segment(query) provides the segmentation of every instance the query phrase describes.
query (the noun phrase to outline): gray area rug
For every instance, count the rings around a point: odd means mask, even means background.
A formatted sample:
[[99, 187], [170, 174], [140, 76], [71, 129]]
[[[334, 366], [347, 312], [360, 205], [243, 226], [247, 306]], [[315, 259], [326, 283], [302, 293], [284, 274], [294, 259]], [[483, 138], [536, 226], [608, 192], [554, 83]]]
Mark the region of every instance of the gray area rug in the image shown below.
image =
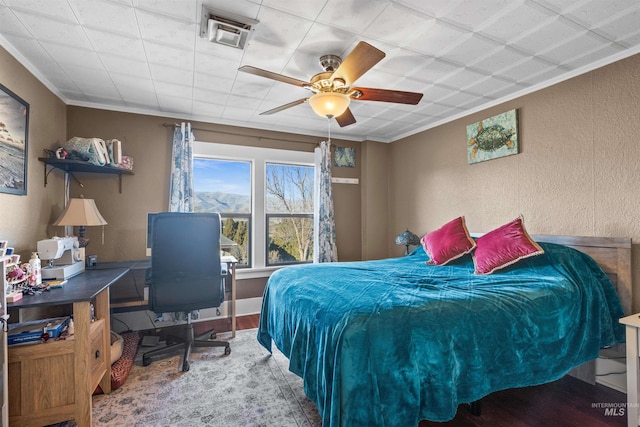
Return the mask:
[[255, 329], [237, 331], [236, 337], [230, 340], [232, 353], [225, 357], [221, 348], [195, 349], [191, 356], [191, 366], [188, 372], [181, 372], [181, 355], [154, 361], [149, 367], [143, 367], [141, 361], [142, 353], [149, 348], [140, 347], [128, 379], [120, 388], [107, 395], [94, 396], [93, 401], [93, 426], [200, 426], [235, 427], [262, 426], [266, 427], [321, 426], [321, 419], [315, 404], [304, 395], [302, 380], [288, 370], [288, 360], [276, 349], [272, 356], [257, 342]]

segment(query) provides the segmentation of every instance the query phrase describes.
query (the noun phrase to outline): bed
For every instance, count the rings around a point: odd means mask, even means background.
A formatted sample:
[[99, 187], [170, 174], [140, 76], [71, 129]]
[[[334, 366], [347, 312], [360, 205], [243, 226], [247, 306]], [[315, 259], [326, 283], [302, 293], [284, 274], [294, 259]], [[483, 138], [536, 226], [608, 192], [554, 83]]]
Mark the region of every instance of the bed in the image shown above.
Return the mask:
[[496, 274], [479, 276], [474, 274], [471, 256], [464, 256], [444, 266], [427, 266], [428, 256], [421, 247], [404, 257], [372, 261], [330, 263], [293, 266], [274, 272], [265, 287], [257, 340], [270, 351], [273, 342], [289, 359], [291, 371], [303, 378], [305, 393], [317, 405], [325, 426], [417, 426], [420, 420], [447, 421], [454, 417], [459, 404], [474, 402], [495, 391], [550, 382], [558, 379], [572, 369], [598, 357], [599, 349], [624, 342], [624, 330], [617, 320], [631, 309], [631, 239], [549, 236], [532, 236], [544, 250], [544, 254], [522, 260]]

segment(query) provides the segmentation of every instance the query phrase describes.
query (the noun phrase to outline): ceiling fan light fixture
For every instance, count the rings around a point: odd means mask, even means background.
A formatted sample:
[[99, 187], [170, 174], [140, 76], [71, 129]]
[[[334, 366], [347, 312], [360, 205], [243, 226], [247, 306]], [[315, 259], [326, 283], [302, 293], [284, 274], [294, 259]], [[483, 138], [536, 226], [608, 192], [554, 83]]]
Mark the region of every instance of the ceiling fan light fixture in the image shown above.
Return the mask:
[[350, 97], [343, 93], [329, 92], [319, 92], [310, 97], [308, 101], [313, 111], [321, 117], [338, 117], [346, 111], [350, 103]]

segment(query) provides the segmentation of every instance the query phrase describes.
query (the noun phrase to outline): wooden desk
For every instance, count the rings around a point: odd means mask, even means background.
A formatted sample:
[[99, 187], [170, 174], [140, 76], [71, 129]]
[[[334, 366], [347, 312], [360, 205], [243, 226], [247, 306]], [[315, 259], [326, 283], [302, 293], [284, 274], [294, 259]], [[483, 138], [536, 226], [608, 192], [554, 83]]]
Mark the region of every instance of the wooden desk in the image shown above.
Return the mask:
[[[128, 268], [117, 268], [108, 270], [86, 271], [69, 279], [63, 288], [55, 289], [37, 295], [27, 296], [16, 302], [7, 304], [8, 310], [56, 305], [73, 304], [74, 332], [73, 338], [45, 343], [11, 346], [8, 350], [9, 419], [10, 426], [41, 426], [74, 419], [79, 427], [90, 427], [92, 423], [92, 394], [98, 384], [107, 395], [111, 391], [109, 286], [118, 280], [128, 272]], [[90, 305], [93, 300], [96, 320], [92, 323]]]

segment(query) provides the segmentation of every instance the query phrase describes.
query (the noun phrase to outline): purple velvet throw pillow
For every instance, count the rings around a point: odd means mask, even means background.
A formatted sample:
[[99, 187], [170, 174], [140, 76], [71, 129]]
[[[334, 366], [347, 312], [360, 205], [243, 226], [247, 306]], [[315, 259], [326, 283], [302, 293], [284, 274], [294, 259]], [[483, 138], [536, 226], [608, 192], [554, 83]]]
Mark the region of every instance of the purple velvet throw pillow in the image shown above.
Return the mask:
[[529, 236], [524, 226], [522, 218], [520, 217], [476, 239], [476, 247], [473, 257], [476, 274], [490, 274], [500, 269], [514, 264], [520, 260], [529, 257], [539, 255], [544, 253], [543, 249], [534, 241]]
[[475, 241], [470, 236], [466, 226], [464, 216], [455, 219], [445, 224], [440, 228], [425, 235], [421, 240], [425, 252], [429, 255], [430, 259], [427, 263], [433, 265], [443, 265], [468, 253], [474, 249], [476, 245]]

